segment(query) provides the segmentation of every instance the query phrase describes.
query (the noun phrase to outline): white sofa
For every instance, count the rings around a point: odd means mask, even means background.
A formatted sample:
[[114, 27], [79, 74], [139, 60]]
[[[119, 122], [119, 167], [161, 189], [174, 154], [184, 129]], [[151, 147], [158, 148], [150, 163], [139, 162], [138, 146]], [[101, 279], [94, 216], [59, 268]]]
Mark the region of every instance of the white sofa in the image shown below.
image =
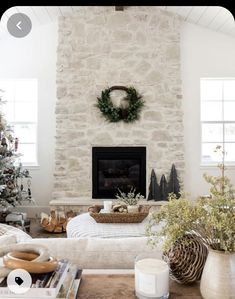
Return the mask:
[[0, 243], [1, 246], [11, 243], [17, 243], [44, 244], [49, 250], [50, 254], [58, 259], [65, 258], [76, 264], [81, 268], [86, 269], [132, 269], [134, 266], [135, 257], [140, 254], [147, 253], [155, 253], [160, 258], [162, 254], [161, 246], [153, 249], [150, 245], [147, 244], [147, 237], [112, 238], [108, 238], [104, 239], [100, 238], [43, 238], [32, 238], [21, 230], [4, 224], [0, 224]]

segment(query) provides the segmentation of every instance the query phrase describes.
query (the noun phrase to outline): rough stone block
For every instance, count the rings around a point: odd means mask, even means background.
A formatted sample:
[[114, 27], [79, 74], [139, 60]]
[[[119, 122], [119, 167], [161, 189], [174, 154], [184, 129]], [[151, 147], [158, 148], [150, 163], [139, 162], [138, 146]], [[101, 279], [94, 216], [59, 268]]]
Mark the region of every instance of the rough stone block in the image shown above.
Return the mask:
[[143, 119], [144, 117], [144, 120], [157, 122], [162, 121], [162, 113], [158, 111], [146, 111], [144, 114]]
[[157, 130], [158, 131], [154, 131], [152, 135], [152, 139], [153, 143], [155, 140], [155, 142], [164, 141], [172, 141], [172, 136], [171, 136], [169, 131]]

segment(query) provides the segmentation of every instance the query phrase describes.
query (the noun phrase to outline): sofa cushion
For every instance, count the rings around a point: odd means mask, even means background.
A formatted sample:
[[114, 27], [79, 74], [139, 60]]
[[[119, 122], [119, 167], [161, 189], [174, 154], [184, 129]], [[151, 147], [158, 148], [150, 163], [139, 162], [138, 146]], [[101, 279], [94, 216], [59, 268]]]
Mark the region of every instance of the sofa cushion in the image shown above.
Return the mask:
[[142, 237], [146, 236], [146, 226], [149, 220], [147, 216], [141, 223], [98, 223], [91, 217], [89, 213], [83, 213], [73, 218], [68, 222], [66, 230], [68, 238], [83, 238], [87, 237], [98, 238], [117, 238], [138, 237]]
[[0, 246], [10, 245], [11, 244], [15, 244], [17, 242], [16, 237], [17, 236], [9, 234], [7, 235], [0, 235]]
[[78, 265], [79, 267], [87, 269], [130, 269], [134, 267], [134, 262], [137, 255], [144, 253], [155, 252], [161, 259], [162, 253], [161, 246], [154, 248], [147, 244], [148, 238], [146, 237], [131, 237], [129, 238], [82, 238], [78, 239], [74, 238], [61, 238], [39, 239], [32, 239], [29, 243], [37, 243], [47, 246], [51, 255], [57, 259], [65, 258]]
[[0, 227], [0, 236], [7, 235], [14, 235], [17, 243], [21, 242], [25, 242], [32, 239], [29, 235], [20, 229], [12, 226], [11, 225], [3, 224], [1, 222]]

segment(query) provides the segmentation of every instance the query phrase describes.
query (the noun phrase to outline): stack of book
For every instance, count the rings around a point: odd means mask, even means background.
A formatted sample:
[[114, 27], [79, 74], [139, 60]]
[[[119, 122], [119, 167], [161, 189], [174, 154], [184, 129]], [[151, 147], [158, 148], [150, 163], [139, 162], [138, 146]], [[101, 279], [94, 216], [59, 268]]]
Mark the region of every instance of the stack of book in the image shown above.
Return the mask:
[[32, 284], [30, 289], [26, 293], [18, 295], [13, 293], [7, 286], [7, 278], [0, 278], [0, 298], [24, 298], [37, 299], [41, 298], [54, 299], [60, 298], [61, 299], [75, 299], [78, 295], [78, 291], [81, 279], [82, 270], [75, 265], [70, 264], [67, 260], [59, 260], [57, 269], [53, 272], [42, 274], [31, 274], [32, 280]]
[[64, 281], [60, 288], [59, 292], [56, 298], [65, 299], [76, 299], [78, 296], [79, 286], [81, 281], [82, 269], [78, 269], [77, 266], [71, 265], [70, 266]]

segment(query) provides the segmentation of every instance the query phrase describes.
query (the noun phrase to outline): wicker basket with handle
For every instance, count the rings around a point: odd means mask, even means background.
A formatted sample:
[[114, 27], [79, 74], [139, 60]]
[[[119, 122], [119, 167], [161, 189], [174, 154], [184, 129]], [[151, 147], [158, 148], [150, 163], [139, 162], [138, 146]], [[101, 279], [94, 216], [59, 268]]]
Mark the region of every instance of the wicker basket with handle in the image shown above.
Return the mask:
[[139, 223], [143, 221], [148, 215], [149, 214], [149, 210], [151, 206], [140, 205], [139, 208], [139, 212], [137, 213], [124, 213], [116, 212], [104, 213], [100, 213], [100, 210], [103, 209], [103, 205], [95, 205], [88, 208], [90, 215], [90, 216], [94, 218], [97, 223]]

